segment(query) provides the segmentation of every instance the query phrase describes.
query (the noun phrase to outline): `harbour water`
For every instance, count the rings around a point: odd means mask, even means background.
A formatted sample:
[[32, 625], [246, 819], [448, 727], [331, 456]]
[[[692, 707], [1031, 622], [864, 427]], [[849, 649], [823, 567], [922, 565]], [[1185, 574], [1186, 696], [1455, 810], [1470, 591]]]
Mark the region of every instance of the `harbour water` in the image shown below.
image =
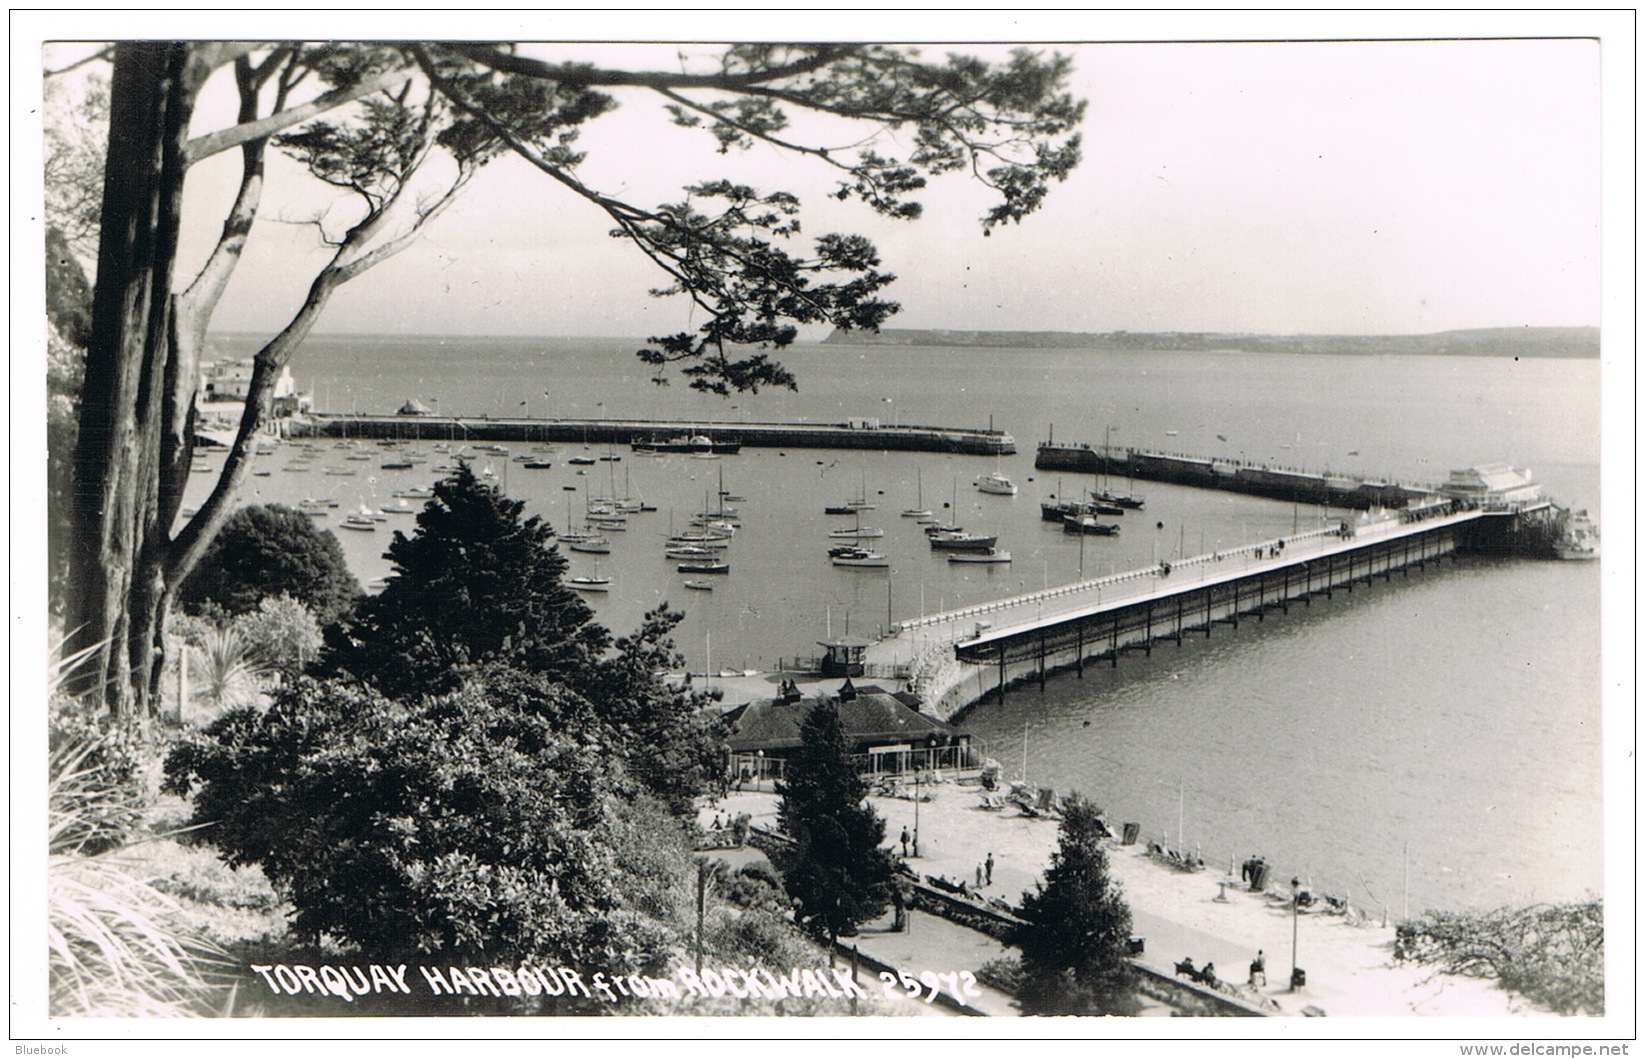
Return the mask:
[[[611, 534], [610, 555], [568, 554], [573, 573], [610, 576], [611, 592], [589, 598], [601, 621], [621, 634], [660, 601], [687, 612], [675, 639], [694, 671], [769, 669], [831, 635], [877, 636], [890, 621], [1303, 528], [1344, 513], [1149, 483], [1112, 483], [1147, 495], [1147, 510], [1124, 515], [1118, 538], [1071, 537], [1038, 517], [1041, 499], [1077, 495], [1094, 481], [1033, 470], [1037, 441], [1110, 443], [1418, 481], [1440, 481], [1451, 468], [1499, 460], [1530, 468], [1555, 500], [1599, 515], [1599, 364], [1586, 360], [1140, 353], [1067, 350], [953, 350], [812, 345], [784, 354], [802, 389], [723, 399], [653, 385], [630, 340], [338, 337], [310, 339], [293, 370], [325, 411], [391, 411], [415, 396], [442, 415], [643, 416], [674, 420], [847, 420], [1003, 428], [1016, 436], [1019, 453], [998, 459], [925, 454], [751, 449], [713, 461], [561, 444], [550, 469], [528, 470], [505, 454], [479, 453], [474, 461], [555, 526], [579, 525], [589, 496], [633, 494], [658, 507]], [[1279, 870], [1372, 909], [1452, 908], [1580, 898], [1603, 888], [1598, 564], [1466, 559], [1198, 639], [1019, 690], [969, 711], [963, 723], [1015, 777], [1083, 792], [1154, 837], [1169, 833], [1219, 865], [1260, 852]], [[322, 451], [309, 473], [286, 473], [287, 453], [264, 457], [244, 501], [338, 500], [328, 524], [361, 505], [392, 506], [394, 489], [427, 484], [433, 463], [396, 471]], [[660, 542], [717, 499], [723, 486], [743, 523], [712, 591], [688, 591]], [[996, 533], [1012, 564], [949, 565], [901, 510], [918, 506], [972, 530]], [[871, 544], [890, 558], [890, 569], [840, 569], [827, 562], [827, 532], [854, 524], [822, 508], [861, 497], [877, 506], [859, 520], [885, 532]], [[375, 532], [337, 532], [362, 583], [386, 576], [388, 533], [413, 521], [394, 515]], [[1021, 487], [1016, 497], [979, 494], [972, 481], [997, 468]], [[219, 356], [248, 355], [245, 339], [215, 338]]]

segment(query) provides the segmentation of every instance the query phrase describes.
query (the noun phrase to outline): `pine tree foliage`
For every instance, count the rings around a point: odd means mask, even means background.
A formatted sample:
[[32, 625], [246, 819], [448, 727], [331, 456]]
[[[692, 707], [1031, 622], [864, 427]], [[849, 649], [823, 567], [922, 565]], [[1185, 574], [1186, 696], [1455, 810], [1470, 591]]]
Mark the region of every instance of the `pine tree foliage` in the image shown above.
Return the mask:
[[494, 661], [537, 673], [565, 676], [590, 670], [611, 641], [605, 629], [592, 621], [592, 609], [561, 580], [568, 564], [556, 547], [552, 528], [538, 516], [522, 517], [524, 504], [480, 480], [465, 462], [456, 473], [435, 485], [435, 495], [418, 515], [413, 536], [397, 531], [386, 553], [394, 567], [385, 587], [329, 631], [324, 667], [353, 674], [392, 697], [451, 689], [461, 669]]
[[854, 932], [856, 926], [883, 913], [892, 895], [893, 864], [884, 848], [885, 823], [865, 800], [869, 790], [848, 759], [849, 748], [835, 703], [824, 700], [812, 707], [801, 727], [802, 749], [789, 764], [785, 781], [780, 785], [779, 824], [797, 843], [782, 864], [785, 886], [798, 904], [797, 919], [815, 938], [828, 939]]
[[1043, 882], [1024, 894], [1020, 912], [1025, 923], [1010, 940], [1022, 951], [1023, 988], [1019, 998], [1025, 1013], [1047, 1015], [1128, 1014], [1134, 1009], [1127, 944], [1131, 934], [1131, 913], [1109, 871], [1099, 812], [1088, 800], [1075, 793], [1063, 800], [1059, 844]]

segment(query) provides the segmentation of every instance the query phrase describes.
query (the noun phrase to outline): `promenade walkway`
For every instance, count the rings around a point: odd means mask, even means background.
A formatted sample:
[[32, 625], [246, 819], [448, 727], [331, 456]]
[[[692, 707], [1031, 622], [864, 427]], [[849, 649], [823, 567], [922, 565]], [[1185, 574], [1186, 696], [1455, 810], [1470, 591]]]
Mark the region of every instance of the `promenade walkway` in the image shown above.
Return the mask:
[[[1145, 939], [1144, 963], [1169, 975], [1176, 961], [1189, 957], [1198, 968], [1213, 961], [1222, 979], [1243, 984], [1251, 959], [1260, 948], [1266, 956], [1269, 982], [1249, 998], [1274, 1004], [1281, 1018], [1321, 1012], [1333, 1017], [1493, 1017], [1546, 1014], [1486, 981], [1452, 977], [1393, 962], [1393, 930], [1378, 918], [1304, 913], [1295, 923], [1288, 907], [1267, 895], [1248, 893], [1214, 866], [1192, 873], [1180, 872], [1147, 855], [1143, 846], [1109, 846], [1110, 869], [1133, 914], [1133, 934]], [[993, 884], [981, 891], [1014, 902], [1039, 882], [1058, 841], [1056, 821], [976, 810], [973, 788], [948, 787], [920, 809], [920, 856], [907, 862], [920, 874], [972, 880], [977, 865], [992, 853], [996, 861]], [[868, 929], [856, 941], [863, 953], [914, 972], [972, 970], [1007, 952], [997, 941], [917, 911], [911, 929], [902, 935]], [[756, 823], [775, 826], [776, 796], [768, 792], [732, 794], [714, 810], [732, 815], [748, 812]], [[876, 797], [870, 800], [893, 836], [913, 823], [913, 802]], [[1293, 993], [1288, 989], [1294, 931], [1298, 964], [1308, 972], [1305, 988]], [[988, 1015], [1008, 1015], [1014, 1002], [986, 1000]]]

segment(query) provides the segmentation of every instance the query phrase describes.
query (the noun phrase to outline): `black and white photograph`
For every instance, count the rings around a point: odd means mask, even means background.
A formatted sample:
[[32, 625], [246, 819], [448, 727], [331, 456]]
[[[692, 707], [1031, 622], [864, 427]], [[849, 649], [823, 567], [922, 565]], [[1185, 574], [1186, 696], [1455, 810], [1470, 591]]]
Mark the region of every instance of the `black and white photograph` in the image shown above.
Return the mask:
[[12, 12], [11, 1033], [20, 1054], [102, 1055], [97, 1041], [281, 1042], [383, 1039], [788, 1038], [1197, 1051], [1224, 1041], [1286, 1053], [1429, 1041], [1435, 1054], [1622, 1055], [1635, 1038], [1634, 21], [1633, 12], [628, 12]]

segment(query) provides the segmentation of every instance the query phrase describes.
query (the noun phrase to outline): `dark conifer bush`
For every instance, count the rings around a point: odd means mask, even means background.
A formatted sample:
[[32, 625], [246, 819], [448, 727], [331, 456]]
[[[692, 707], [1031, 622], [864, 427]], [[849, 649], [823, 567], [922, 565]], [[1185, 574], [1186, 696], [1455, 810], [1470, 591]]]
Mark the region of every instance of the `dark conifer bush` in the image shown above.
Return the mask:
[[848, 748], [835, 704], [826, 700], [813, 707], [802, 726], [802, 750], [789, 766], [786, 781], [780, 785], [779, 823], [796, 842], [793, 850], [781, 858], [785, 887], [797, 903], [797, 920], [820, 941], [853, 932], [856, 926], [883, 913], [890, 900], [894, 865], [884, 849], [885, 823], [866, 801], [867, 787], [848, 758]]
[[1019, 999], [1026, 1014], [1057, 1015], [1132, 1014], [1136, 1008], [1126, 945], [1131, 935], [1131, 913], [1109, 871], [1099, 811], [1085, 798], [1073, 793], [1063, 800], [1059, 844], [1043, 882], [1024, 894], [1020, 912], [1024, 923], [1009, 940], [1022, 951]]
[[415, 534], [396, 533], [386, 553], [394, 568], [382, 593], [365, 598], [339, 626], [329, 629], [322, 665], [327, 671], [352, 674], [391, 697], [453, 690], [463, 668], [494, 661], [532, 672], [564, 676], [589, 670], [611, 644], [607, 630], [592, 621], [592, 611], [577, 593], [561, 582], [567, 563], [554, 546], [553, 531], [539, 516], [522, 517], [524, 505], [481, 481], [464, 462], [455, 475], [436, 484], [435, 495], [418, 515]]

